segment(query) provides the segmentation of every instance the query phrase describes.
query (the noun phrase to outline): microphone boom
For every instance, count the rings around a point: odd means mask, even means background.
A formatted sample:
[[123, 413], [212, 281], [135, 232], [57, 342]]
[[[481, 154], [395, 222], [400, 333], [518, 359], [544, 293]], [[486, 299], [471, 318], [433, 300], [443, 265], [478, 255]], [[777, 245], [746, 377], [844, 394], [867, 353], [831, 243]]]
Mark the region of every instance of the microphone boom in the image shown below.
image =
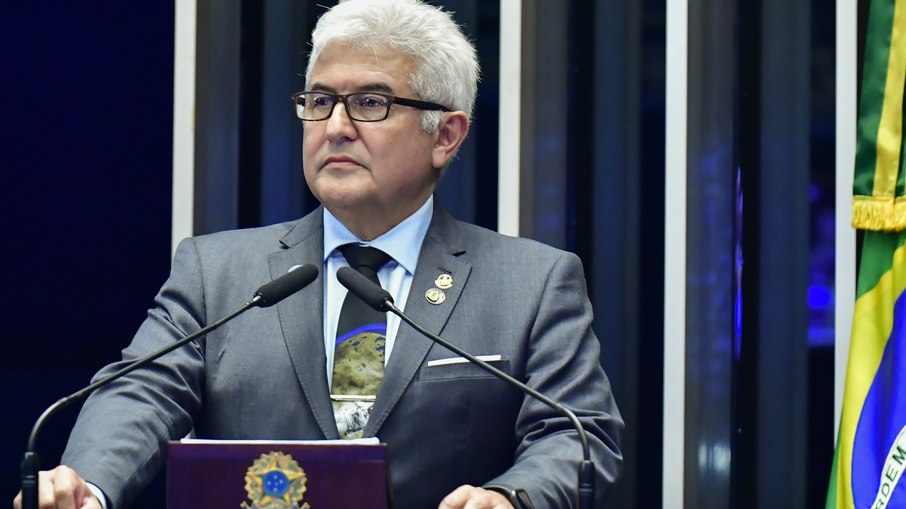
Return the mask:
[[542, 402], [569, 419], [577, 431], [583, 452], [583, 459], [579, 465], [577, 493], [577, 507], [589, 509], [594, 506], [595, 472], [588, 443], [587, 435], [581, 423], [572, 411], [529, 386], [426, 329], [416, 322], [394, 305], [392, 297], [387, 291], [375, 284], [359, 272], [349, 267], [342, 267], [337, 272], [337, 277], [340, 283], [366, 303], [379, 311], [391, 312], [416, 330], [436, 343], [452, 351], [500, 379], [505, 381], [516, 388]]
[[212, 331], [253, 307], [270, 307], [307, 286], [317, 278], [319, 271], [313, 264], [306, 264], [275, 279], [256, 290], [254, 297], [233, 313], [159, 350], [132, 362], [123, 368], [70, 395], [58, 400], [41, 414], [35, 423], [30, 434], [26, 451], [21, 464], [22, 509], [38, 509], [38, 498], [40, 461], [36, 452], [37, 435], [46, 420], [57, 411], [81, 399], [103, 386]]

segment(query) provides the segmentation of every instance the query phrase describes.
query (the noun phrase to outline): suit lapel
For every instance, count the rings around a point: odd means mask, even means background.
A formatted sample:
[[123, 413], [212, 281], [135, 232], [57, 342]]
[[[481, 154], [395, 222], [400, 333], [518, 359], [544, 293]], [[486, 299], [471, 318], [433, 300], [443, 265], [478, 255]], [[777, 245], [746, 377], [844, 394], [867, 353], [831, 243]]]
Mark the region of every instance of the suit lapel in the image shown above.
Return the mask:
[[[339, 438], [330, 401], [326, 373], [326, 355], [323, 341], [324, 275], [319, 273], [318, 278], [309, 286], [276, 305], [287, 348], [296, 375], [315, 418], [326, 438]], [[281, 239], [282, 249], [269, 255], [269, 264], [272, 279], [281, 276], [295, 265], [311, 263], [323, 272], [323, 232], [322, 209], [319, 208], [296, 223], [295, 227]]]
[[[425, 238], [404, 311], [409, 316], [431, 331], [440, 334], [465, 287], [471, 270], [471, 265], [457, 257], [464, 252], [454, 220], [436, 205], [433, 218]], [[421, 365], [430, 348], [434, 343], [405, 323], [401, 323], [376, 401], [364, 432], [364, 436], [374, 436], [399, 400]], [[439, 305], [430, 304], [425, 297], [425, 291], [435, 287], [435, 279], [442, 274], [451, 274], [454, 283], [451, 288], [444, 290], [446, 299]]]

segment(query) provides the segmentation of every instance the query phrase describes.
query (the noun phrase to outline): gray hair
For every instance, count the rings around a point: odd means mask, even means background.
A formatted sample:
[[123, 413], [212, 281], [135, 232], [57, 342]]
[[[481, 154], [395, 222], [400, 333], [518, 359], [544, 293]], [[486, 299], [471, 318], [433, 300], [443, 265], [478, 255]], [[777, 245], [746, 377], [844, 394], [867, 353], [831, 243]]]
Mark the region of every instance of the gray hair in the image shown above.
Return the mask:
[[[306, 72], [306, 84], [310, 79], [312, 68], [322, 51], [333, 43], [348, 44], [361, 48], [384, 46], [415, 57], [418, 69], [409, 77], [409, 84], [419, 99], [444, 105], [452, 110], [464, 111], [470, 119], [475, 100], [480, 70], [475, 48], [452, 18], [451, 14], [418, 0], [346, 0], [332, 8], [320, 17], [312, 34], [312, 47]], [[430, 133], [437, 131], [442, 113], [437, 111], [423, 111], [421, 121], [422, 129]]]

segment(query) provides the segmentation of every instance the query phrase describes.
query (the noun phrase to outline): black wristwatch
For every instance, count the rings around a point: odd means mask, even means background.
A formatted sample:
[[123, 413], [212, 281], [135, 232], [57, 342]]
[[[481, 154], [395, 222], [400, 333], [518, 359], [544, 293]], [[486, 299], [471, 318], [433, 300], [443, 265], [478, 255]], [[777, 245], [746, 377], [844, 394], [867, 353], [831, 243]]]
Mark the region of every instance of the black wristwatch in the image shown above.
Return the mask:
[[534, 508], [525, 490], [521, 489], [510, 489], [496, 486], [486, 488], [495, 491], [504, 495], [515, 509], [534, 509]]

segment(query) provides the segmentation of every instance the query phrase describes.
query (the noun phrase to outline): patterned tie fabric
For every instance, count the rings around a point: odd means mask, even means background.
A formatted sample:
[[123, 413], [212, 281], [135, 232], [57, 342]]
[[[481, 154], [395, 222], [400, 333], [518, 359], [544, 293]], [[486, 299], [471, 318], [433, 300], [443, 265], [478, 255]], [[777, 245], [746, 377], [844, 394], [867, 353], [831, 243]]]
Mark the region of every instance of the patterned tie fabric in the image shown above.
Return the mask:
[[[335, 416], [340, 437], [346, 439], [361, 438], [383, 376], [386, 327], [386, 313], [377, 311], [349, 291], [343, 303], [337, 329], [331, 395]], [[378, 249], [350, 244], [338, 247], [350, 266], [380, 286], [377, 273], [392, 257]]]

